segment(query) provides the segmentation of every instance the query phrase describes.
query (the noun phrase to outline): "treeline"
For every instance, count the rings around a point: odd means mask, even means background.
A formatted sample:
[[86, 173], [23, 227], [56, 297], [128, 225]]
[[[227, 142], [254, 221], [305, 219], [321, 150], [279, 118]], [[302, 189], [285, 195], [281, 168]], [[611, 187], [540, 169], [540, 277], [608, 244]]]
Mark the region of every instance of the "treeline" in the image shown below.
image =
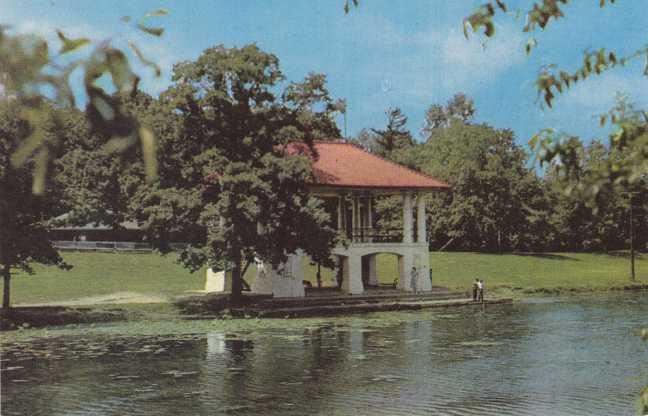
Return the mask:
[[[600, 190], [593, 199], [578, 185], [589, 177], [595, 178], [606, 164], [623, 164], [625, 155], [596, 140], [587, 145], [582, 152], [574, 152], [573, 158], [578, 158], [578, 170], [567, 175], [559, 167], [558, 162], [541, 170], [524, 148], [517, 143], [512, 131], [474, 122], [475, 107], [472, 101], [462, 94], [457, 94], [445, 106], [433, 105], [426, 111], [425, 142], [417, 143], [406, 126], [407, 119], [398, 108], [386, 111], [388, 125], [383, 129], [363, 130], [354, 140], [370, 151], [443, 180], [452, 185], [452, 192], [434, 195], [429, 200], [428, 225], [431, 249], [493, 251], [606, 251], [628, 249], [630, 242], [630, 203], [633, 211], [635, 246], [645, 249], [648, 241], [648, 190], [645, 177], [632, 187], [620, 182]], [[392, 197], [379, 202], [379, 226], [394, 228], [400, 225], [400, 202]], [[644, 123], [631, 109], [627, 102], [621, 101], [617, 106], [623, 109], [624, 119], [618, 123]]]
[[[195, 269], [214, 256], [208, 251], [217, 239], [228, 241], [250, 234], [239, 245], [247, 254], [259, 251], [255, 218], [291, 207], [295, 191], [301, 194], [308, 167], [281, 159], [276, 145], [294, 140], [343, 140], [335, 119], [344, 109], [344, 102], [331, 98], [322, 74], [309, 74], [302, 82], [292, 82], [278, 93], [276, 83], [283, 79], [276, 57], [251, 46], [240, 49], [211, 48], [196, 61], [181, 63], [175, 66], [173, 84], [157, 98], [141, 93], [114, 95], [121, 108], [153, 131], [157, 139], [158, 180], [146, 184], [142, 149], [119, 155], [120, 147], [129, 144], [93, 127], [86, 112], [50, 105], [51, 120], [45, 127], [52, 156], [45, 194], [37, 198], [30, 195], [31, 164], [9, 174], [9, 156], [15, 153], [21, 140], [31, 134], [28, 122], [20, 117], [14, 101], [0, 102], [0, 143], [3, 148], [0, 169], [4, 199], [12, 198], [17, 206], [29, 206], [34, 218], [51, 219], [66, 213], [68, 221], [82, 225], [92, 221], [119, 228], [121, 223], [136, 219], [151, 242], [164, 251], [172, 241], [190, 242], [195, 249], [183, 253], [184, 264]], [[648, 197], [646, 178], [631, 186], [620, 183], [601, 189], [592, 200], [578, 188], [584, 178], [598, 176], [601, 165], [623, 164], [625, 155], [596, 140], [575, 154], [580, 169], [567, 175], [555, 164], [541, 171], [510, 131], [475, 122], [474, 102], [460, 93], [444, 105], [434, 104], [427, 109], [423, 140], [415, 140], [407, 125], [407, 119], [398, 108], [388, 110], [385, 128], [367, 129], [351, 140], [375, 153], [448, 182], [453, 191], [429, 197], [428, 226], [431, 249], [489, 251], [606, 251], [628, 249], [630, 237], [630, 209], [632, 204], [636, 247], [645, 248], [648, 241]], [[316, 239], [318, 224], [325, 223], [320, 207], [305, 198], [299, 212], [312, 212], [295, 224], [296, 230], [313, 230], [303, 238], [282, 231], [280, 218], [262, 218], [278, 227], [269, 228], [286, 247], [309, 245], [313, 254], [334, 243], [328, 234]], [[401, 207], [398, 198], [378, 200], [378, 226], [400, 229]], [[205, 196], [205, 177], [218, 172], [221, 189], [217, 210]], [[253, 225], [231, 230], [231, 236], [215, 236], [209, 229], [225, 211], [230, 223]], [[617, 122], [641, 123], [627, 103], [619, 103], [625, 116]], [[252, 75], [248, 64], [260, 67]], [[293, 211], [284, 218], [298, 218]]]

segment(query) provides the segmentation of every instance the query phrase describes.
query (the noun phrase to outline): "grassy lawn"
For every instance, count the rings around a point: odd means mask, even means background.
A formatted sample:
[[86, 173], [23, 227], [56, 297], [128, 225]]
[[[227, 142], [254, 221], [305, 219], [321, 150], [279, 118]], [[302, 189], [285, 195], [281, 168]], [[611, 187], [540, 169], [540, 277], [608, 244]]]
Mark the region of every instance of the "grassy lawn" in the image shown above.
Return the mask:
[[[430, 263], [433, 270], [433, 281], [435, 285], [456, 288], [468, 289], [475, 278], [483, 278], [490, 289], [500, 286], [515, 288], [605, 288], [630, 284], [630, 258], [616, 255], [585, 253], [548, 253], [532, 255], [508, 254], [503, 255], [472, 253], [431, 253]], [[642, 255], [635, 264], [637, 283], [648, 283], [648, 255]]]
[[[49, 302], [112, 294], [116, 292], [134, 292], [153, 295], [172, 296], [204, 288], [205, 269], [192, 273], [175, 263], [175, 256], [162, 257], [156, 254], [62, 253], [65, 260], [75, 266], [70, 272], [51, 267], [35, 266], [36, 275], [15, 275], [12, 281], [12, 304]], [[568, 253], [527, 255], [507, 254], [503, 255], [471, 253], [430, 253], [434, 285], [467, 291], [476, 277], [485, 279], [488, 289], [505, 288], [589, 288], [598, 289], [629, 284], [629, 260], [625, 257], [603, 254]], [[395, 255], [380, 255], [378, 259], [378, 275], [381, 283], [392, 283], [397, 275], [397, 264]], [[648, 283], [648, 255], [644, 255], [636, 261], [637, 283]], [[322, 269], [324, 284], [329, 287], [335, 285], [333, 270]], [[305, 277], [315, 283], [316, 267], [307, 263]], [[245, 277], [249, 283], [253, 283], [255, 270], [252, 266]]]
[[[630, 266], [629, 258], [625, 256], [594, 253], [559, 253], [525, 254], [495, 254], [444, 252], [431, 252], [430, 257], [430, 264], [433, 271], [433, 285], [463, 290], [469, 290], [475, 278], [483, 278], [490, 289], [501, 287], [528, 289], [537, 288], [583, 288], [602, 289], [629, 284]], [[384, 255], [378, 256], [378, 278], [381, 283], [392, 283], [398, 274], [396, 255]], [[638, 255], [635, 266], [637, 283], [648, 284], [648, 255]], [[334, 276], [332, 271], [324, 269], [322, 273], [325, 285], [334, 285]], [[315, 282], [315, 266], [307, 266], [306, 273], [308, 280]]]
[[101, 253], [86, 253], [66, 252], [61, 254], [66, 262], [74, 266], [70, 271], [61, 270], [55, 267], [35, 266], [35, 275], [17, 274], [12, 278], [12, 304], [37, 303], [76, 299], [91, 296], [106, 295], [117, 292], [135, 292], [154, 295], [171, 296], [183, 293], [188, 290], [199, 290], [204, 288], [205, 271], [201, 270], [193, 274], [175, 262], [176, 257], [172, 255], [163, 257], [156, 254]]

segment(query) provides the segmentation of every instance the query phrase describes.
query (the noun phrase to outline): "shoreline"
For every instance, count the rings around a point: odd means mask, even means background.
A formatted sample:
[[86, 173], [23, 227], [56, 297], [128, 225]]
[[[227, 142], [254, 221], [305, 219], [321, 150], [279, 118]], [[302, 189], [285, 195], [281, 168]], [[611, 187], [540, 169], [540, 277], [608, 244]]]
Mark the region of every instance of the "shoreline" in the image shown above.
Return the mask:
[[[264, 318], [268, 319], [285, 318], [300, 318], [358, 314], [387, 311], [408, 311], [436, 308], [450, 308], [483, 305], [466, 298], [442, 299], [435, 300], [423, 297], [409, 296], [409, 297], [386, 299], [374, 302], [366, 299], [349, 297], [336, 304], [305, 305], [301, 303], [294, 307], [261, 307], [257, 304], [251, 304], [244, 307], [230, 308], [224, 305], [218, 310], [191, 313], [184, 312], [172, 302], [137, 304], [110, 304], [73, 306], [16, 306], [7, 311], [0, 309], [0, 331], [50, 327], [74, 324], [87, 324], [126, 321], [138, 321], [172, 319], [194, 320], [232, 318]], [[573, 296], [590, 293], [600, 294], [627, 291], [648, 291], [648, 284], [636, 283], [611, 287], [525, 288], [495, 287], [489, 292], [484, 305], [509, 304], [536, 298]]]

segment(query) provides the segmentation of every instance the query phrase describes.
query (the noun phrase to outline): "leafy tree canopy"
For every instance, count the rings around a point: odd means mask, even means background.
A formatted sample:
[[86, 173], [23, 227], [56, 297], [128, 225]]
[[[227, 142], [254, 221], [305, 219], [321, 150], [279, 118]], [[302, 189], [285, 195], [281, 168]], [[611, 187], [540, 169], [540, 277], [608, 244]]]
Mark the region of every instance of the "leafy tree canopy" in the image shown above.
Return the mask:
[[[0, 101], [0, 273], [4, 280], [3, 308], [10, 308], [10, 282], [12, 274], [18, 269], [31, 274], [33, 262], [67, 267], [49, 241], [47, 226], [45, 222], [49, 215], [59, 204], [56, 192], [50, 186], [49, 191], [37, 195], [32, 192], [31, 170], [37, 161], [31, 161], [16, 167], [12, 164], [11, 157], [29, 136], [33, 128], [24, 120], [19, 117], [21, 108], [16, 101]], [[49, 116], [43, 114], [42, 127], [47, 133], [43, 139], [51, 146], [49, 151], [54, 154], [60, 151], [53, 143], [61, 143], [66, 131], [59, 122], [59, 118], [53, 115], [56, 110], [47, 105]]]
[[[179, 235], [192, 245], [181, 255], [184, 264], [195, 270], [204, 264], [233, 270], [233, 297], [240, 295], [242, 270], [256, 255], [276, 265], [284, 261], [287, 255], [301, 248], [318, 261], [330, 265], [329, 255], [335, 236], [321, 202], [308, 194], [307, 183], [311, 174], [309, 156], [292, 152], [294, 142], [304, 142], [306, 154], [314, 151], [311, 145], [314, 139], [341, 137], [333, 116], [343, 108], [329, 97], [323, 75], [309, 74], [303, 82], [289, 84], [283, 92], [278, 92], [279, 84], [284, 79], [277, 56], [261, 51], [255, 44], [239, 48], [212, 47], [206, 50], [194, 61], [175, 65], [172, 86], [161, 95], [160, 102], [147, 108], [135, 109], [140, 120], [155, 122], [151, 127], [159, 139], [159, 179], [154, 186], [140, 186], [132, 196], [131, 207], [147, 230], [152, 240], [163, 250], [168, 250], [168, 242]], [[163, 114], [159, 120], [154, 114]]]
[[423, 132], [426, 138], [430, 137], [436, 129], [449, 127], [453, 121], [458, 121], [462, 123], [467, 123], [471, 121], [475, 112], [474, 101], [462, 93], [457, 93], [448, 102], [445, 107], [437, 104], [431, 105], [425, 113], [425, 124]]

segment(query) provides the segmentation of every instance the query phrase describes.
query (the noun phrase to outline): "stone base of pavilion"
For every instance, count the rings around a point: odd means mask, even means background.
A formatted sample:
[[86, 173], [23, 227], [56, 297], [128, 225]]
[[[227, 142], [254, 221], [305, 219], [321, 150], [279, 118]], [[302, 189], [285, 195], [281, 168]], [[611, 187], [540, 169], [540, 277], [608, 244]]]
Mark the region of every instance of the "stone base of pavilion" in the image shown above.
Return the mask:
[[384, 289], [368, 290], [364, 295], [350, 295], [329, 288], [308, 290], [305, 298], [260, 298], [246, 307], [230, 309], [230, 313], [234, 316], [273, 318], [293, 318], [327, 316], [390, 311], [412, 311], [435, 308], [466, 307], [484, 308], [488, 305], [513, 303], [511, 299], [486, 299], [484, 303], [474, 301], [467, 297], [466, 293], [452, 292], [443, 288], [434, 288], [429, 292], [415, 294], [395, 289]]
[[[468, 307], [482, 308], [492, 304], [511, 303], [512, 299], [486, 299], [484, 303], [472, 301], [467, 292], [452, 291], [446, 288], [433, 286], [427, 291], [415, 293], [397, 288], [392, 285], [383, 285], [379, 286], [366, 286], [362, 294], [348, 294], [341, 288], [329, 287], [304, 289], [304, 297], [279, 297], [272, 294], [263, 294], [244, 291], [242, 307], [229, 308], [229, 290], [184, 298], [178, 304], [185, 314], [200, 314], [201, 318], [208, 317], [217, 318], [219, 313], [226, 311], [233, 316], [242, 317], [286, 318], [340, 315], [388, 311], [412, 311], [431, 308]], [[197, 305], [197, 308], [187, 308], [186, 305]]]
[[[410, 242], [392, 243], [354, 242], [345, 246], [338, 246], [333, 251], [338, 263], [336, 271], [341, 278], [340, 294], [362, 296], [382, 290], [396, 289], [400, 292], [430, 292], [432, 288], [432, 281], [430, 273], [428, 246], [426, 242]], [[306, 279], [304, 272], [304, 253], [300, 250], [289, 256], [286, 262], [277, 267], [258, 261], [256, 278], [251, 288], [252, 292], [258, 294], [269, 294], [277, 298], [303, 298], [307, 296], [307, 292], [318, 293], [304, 286]], [[383, 252], [397, 256], [398, 272], [393, 285], [380, 285], [377, 272], [377, 256]], [[227, 284], [220, 284], [214, 291], [227, 290]], [[225, 274], [220, 272], [220, 281], [225, 281]], [[207, 286], [210, 278], [208, 271]]]

